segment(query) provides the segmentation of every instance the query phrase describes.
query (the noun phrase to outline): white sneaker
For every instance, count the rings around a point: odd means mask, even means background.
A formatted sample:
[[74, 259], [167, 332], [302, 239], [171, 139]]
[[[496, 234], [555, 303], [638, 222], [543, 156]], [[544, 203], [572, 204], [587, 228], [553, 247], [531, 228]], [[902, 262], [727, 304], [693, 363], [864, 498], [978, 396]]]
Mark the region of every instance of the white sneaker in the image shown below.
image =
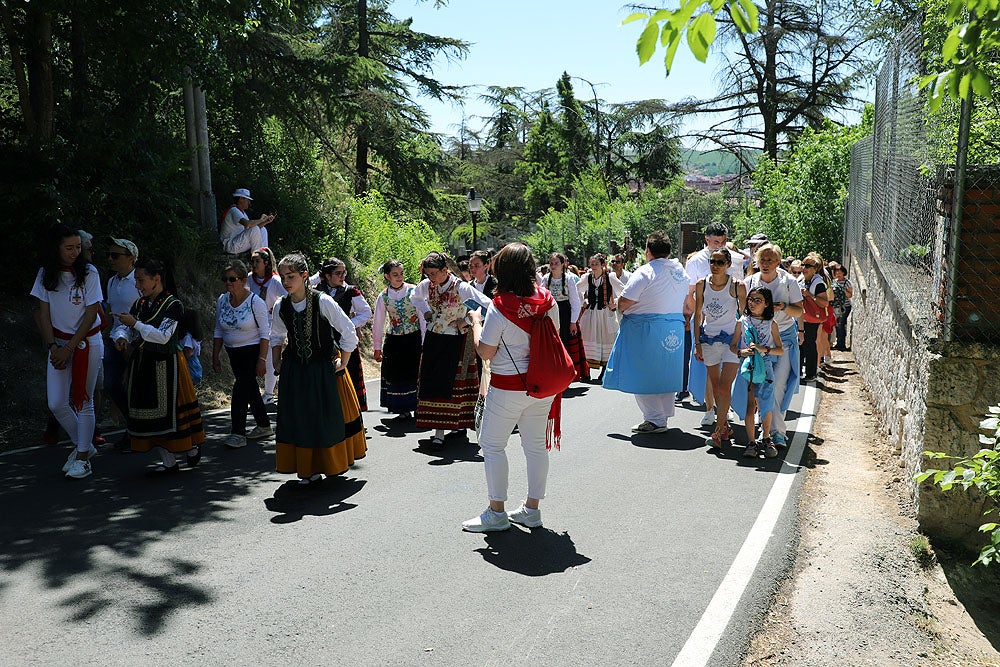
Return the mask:
[[716, 421], [716, 414], [714, 408], [712, 410], [706, 411], [701, 420], [701, 426], [706, 427], [713, 426]]
[[272, 436], [274, 432], [272, 426], [260, 427], [262, 426], [257, 426], [249, 432], [246, 436], [247, 439], [258, 440], [267, 438]]
[[730, 408], [727, 414], [727, 421], [731, 423], [734, 422], [739, 423], [741, 420], [737, 413], [731, 408]]
[[487, 507], [480, 516], [463, 522], [462, 529], [471, 532], [488, 532], [509, 530], [510, 526], [508, 515], [504, 512], [498, 513]]
[[274, 401], [274, 395], [270, 393], [265, 392], [262, 396], [262, 400], [265, 405], [271, 405]]
[[510, 522], [516, 523], [528, 527], [533, 528], [542, 526], [542, 521], [540, 509], [531, 509], [522, 504], [518, 509], [512, 512], [508, 513], [508, 518]]
[[228, 447], [236, 449], [237, 448], [241, 448], [247, 445], [247, 441], [246, 437], [241, 435], [235, 434], [231, 434], [224, 439], [224, 444]]
[[[65, 474], [69, 471], [77, 457], [77, 451], [75, 446], [70, 453], [62, 469]], [[97, 454], [97, 450], [92, 443], [88, 451], [91, 457]]]
[[668, 431], [667, 425], [659, 426], [650, 421], [647, 420], [631, 428], [631, 432], [644, 434], [661, 433]]
[[73, 463], [71, 464], [66, 473], [66, 477], [77, 479], [81, 479], [91, 475], [92, 473], [92, 466], [89, 460], [85, 461], [84, 460], [74, 459]]

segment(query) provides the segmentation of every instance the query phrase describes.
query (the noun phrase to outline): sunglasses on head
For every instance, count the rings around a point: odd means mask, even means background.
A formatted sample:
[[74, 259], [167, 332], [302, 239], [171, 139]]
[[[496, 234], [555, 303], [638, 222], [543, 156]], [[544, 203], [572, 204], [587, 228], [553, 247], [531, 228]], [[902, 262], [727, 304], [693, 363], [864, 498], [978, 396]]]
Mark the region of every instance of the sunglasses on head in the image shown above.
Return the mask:
[[766, 301], [764, 298], [760, 297], [749, 297], [747, 300], [748, 303], [765, 303]]
[[225, 276], [221, 279], [227, 283], [233, 283], [238, 282], [239, 278], [235, 276]]
[[818, 268], [818, 265], [813, 264], [803, 263], [802, 265], [803, 269], [807, 268], [814, 269]]
[[710, 259], [709, 261], [710, 265], [723, 266], [727, 265], [727, 261], [723, 259]]

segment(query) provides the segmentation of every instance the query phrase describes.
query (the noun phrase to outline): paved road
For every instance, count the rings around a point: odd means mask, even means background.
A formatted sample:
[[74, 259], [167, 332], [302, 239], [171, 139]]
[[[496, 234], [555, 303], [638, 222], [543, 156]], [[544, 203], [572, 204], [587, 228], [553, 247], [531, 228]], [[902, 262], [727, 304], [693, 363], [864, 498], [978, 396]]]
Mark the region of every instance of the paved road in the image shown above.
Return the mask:
[[[483, 535], [462, 533], [458, 524], [486, 506], [482, 460], [475, 445], [455, 445], [433, 456], [416, 450], [419, 434], [386, 429], [382, 411], [366, 412], [370, 453], [346, 474], [306, 493], [289, 493], [273, 467], [273, 443], [232, 451], [210, 443], [200, 468], [164, 480], [145, 477], [146, 455], [107, 453], [95, 459], [95, 475], [77, 483], [58, 474], [68, 449], [46, 448], [0, 456], [0, 644], [4, 665], [231, 665], [670, 665], [687, 643], [703, 656], [676, 664], [736, 665], [778, 579], [786, 573], [794, 540], [794, 498], [802, 475], [781, 460], [744, 461], [741, 448], [718, 457], [703, 446], [699, 409], [681, 408], [665, 435], [632, 435], [628, 427], [642, 419], [632, 397], [593, 386], [575, 385], [564, 405], [563, 451], [553, 453], [543, 529]], [[763, 519], [764, 552], [756, 569], [746, 539], [777, 479], [791, 481], [792, 494], [772, 530]], [[525, 490], [523, 458], [514, 439], [511, 446], [512, 500]], [[225, 413], [207, 420], [216, 444], [228, 430]], [[740, 569], [753, 572], [745, 595], [738, 582]], [[726, 601], [739, 599], [727, 625]]]

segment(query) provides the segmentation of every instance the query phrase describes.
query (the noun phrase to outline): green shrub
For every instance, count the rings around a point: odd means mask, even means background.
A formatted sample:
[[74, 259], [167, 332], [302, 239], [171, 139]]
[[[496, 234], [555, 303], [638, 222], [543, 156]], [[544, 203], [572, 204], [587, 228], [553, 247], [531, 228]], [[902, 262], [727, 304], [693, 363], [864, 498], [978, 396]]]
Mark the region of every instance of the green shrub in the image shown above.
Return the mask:
[[[980, 423], [980, 428], [988, 432], [979, 436], [980, 443], [989, 447], [982, 449], [970, 458], [961, 459], [939, 452], [924, 451], [926, 458], [937, 460], [950, 459], [958, 461], [948, 470], [929, 469], [915, 476], [917, 483], [933, 478], [932, 482], [946, 492], [958, 487], [966, 491], [973, 487], [979, 489], [987, 499], [988, 506], [982, 515], [986, 516], [996, 513], [1000, 504], [1000, 449], [997, 444], [1000, 437], [1000, 406], [990, 406], [988, 417]], [[990, 533], [990, 543], [983, 547], [978, 558], [974, 563], [986, 565], [1000, 561], [1000, 522], [986, 522], [979, 527], [979, 532]]]

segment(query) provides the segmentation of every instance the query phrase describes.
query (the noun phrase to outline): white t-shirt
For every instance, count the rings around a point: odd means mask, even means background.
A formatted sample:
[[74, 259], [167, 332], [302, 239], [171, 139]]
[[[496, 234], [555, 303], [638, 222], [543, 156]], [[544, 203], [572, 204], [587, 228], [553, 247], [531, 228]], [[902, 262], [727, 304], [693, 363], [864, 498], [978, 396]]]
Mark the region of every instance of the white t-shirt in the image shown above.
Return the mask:
[[79, 287], [75, 286], [76, 278], [72, 272], [61, 271], [55, 290], [50, 291], [45, 289], [42, 283], [44, 269], [39, 270], [30, 294], [40, 300], [49, 304], [51, 322], [54, 329], [66, 333], [75, 334], [81, 325], [86, 308], [94, 304], [99, 304], [104, 300], [97, 268], [88, 263], [85, 284]]
[[632, 273], [628, 283], [619, 297], [638, 302], [626, 310], [623, 315], [682, 313], [685, 300], [688, 294], [688, 279], [684, 269], [677, 259], [663, 258], [655, 258]]
[[[500, 348], [490, 362], [491, 372], [503, 375], [523, 374], [527, 372], [530, 346], [530, 337], [526, 332], [506, 318], [497, 308], [492, 301], [488, 307], [479, 342]], [[554, 306], [545, 314], [553, 320], [558, 330], [558, 323], [556, 319], [558, 308]]]
[[[357, 347], [359, 342], [355, 326], [332, 297], [321, 293], [319, 299], [320, 315], [330, 323], [340, 334], [339, 348], [346, 354], [353, 352]], [[288, 331], [284, 321], [280, 316], [275, 316], [269, 339], [274, 346], [284, 344]], [[306, 310], [307, 302], [303, 299], [297, 303], [293, 301], [291, 304], [294, 311], [300, 313]], [[287, 295], [280, 298], [274, 306], [276, 315], [280, 310], [282, 300], [288, 298]]]
[[[712, 252], [706, 247], [687, 260], [685, 270], [687, 274], [690, 285], [696, 285], [698, 281], [710, 275], [711, 271], [709, 262]], [[738, 255], [727, 271], [727, 274], [731, 276], [736, 280], [742, 280], [744, 272]]]
[[[222, 224], [220, 231], [220, 238], [224, 246], [233, 238], [245, 230], [246, 227], [243, 221], [249, 222], [249, 217], [245, 212], [240, 210], [237, 206], [233, 205], [227, 212]], [[268, 233], [266, 227], [258, 227], [261, 235], [261, 247], [269, 247], [268, 240]], [[250, 248], [250, 250], [255, 250], [255, 248]]]
[[[771, 290], [773, 301], [789, 304], [796, 304], [801, 303], [803, 299], [799, 284], [792, 275], [782, 269], [777, 269], [776, 278], [770, 282], [763, 281], [759, 272], [747, 277], [744, 281], [749, 295], [751, 289], [762, 286]], [[787, 314], [785, 310], [774, 310], [774, 320], [781, 332], [797, 325], [795, 319]]]
[[[129, 313], [133, 305], [140, 295], [136, 286], [134, 270], [123, 278], [116, 273], [110, 277], [107, 287], [107, 301], [112, 313]], [[121, 324], [120, 319], [115, 315], [111, 327], [116, 327]]]
[[270, 320], [268, 310], [264, 301], [251, 292], [241, 304], [235, 307], [231, 305], [228, 293], [222, 293], [217, 302], [216, 323], [214, 331], [214, 338], [221, 338], [226, 347], [235, 348], [258, 344], [262, 340], [268, 339], [270, 335]]

